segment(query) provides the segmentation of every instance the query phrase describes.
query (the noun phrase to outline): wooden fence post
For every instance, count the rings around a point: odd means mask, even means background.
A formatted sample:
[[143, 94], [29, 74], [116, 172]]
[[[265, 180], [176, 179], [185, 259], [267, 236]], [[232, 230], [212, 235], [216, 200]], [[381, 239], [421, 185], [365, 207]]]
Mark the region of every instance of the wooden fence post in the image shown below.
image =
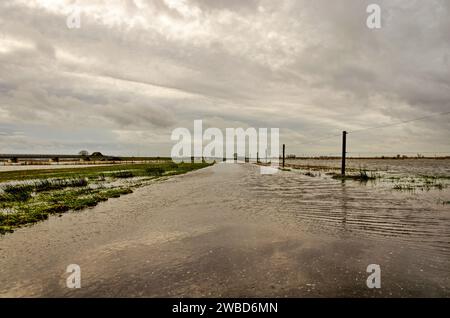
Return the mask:
[[346, 138], [347, 132], [345, 131], [343, 131], [342, 148], [342, 157], [341, 174], [343, 176], [345, 176], [346, 164]]

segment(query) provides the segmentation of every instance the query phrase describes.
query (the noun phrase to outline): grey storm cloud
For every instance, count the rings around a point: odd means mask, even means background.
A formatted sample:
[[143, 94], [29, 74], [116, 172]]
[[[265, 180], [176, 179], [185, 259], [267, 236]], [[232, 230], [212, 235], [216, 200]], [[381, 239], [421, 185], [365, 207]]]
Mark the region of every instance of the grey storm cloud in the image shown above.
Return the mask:
[[[338, 140], [333, 139], [310, 144], [310, 141], [345, 130], [355, 130], [444, 112], [450, 109], [450, 3], [445, 0], [379, 0], [290, 0], [280, 1], [258, 0], [183, 0], [125, 1], [5, 0], [0, 3], [0, 130], [0, 152], [22, 151], [25, 145], [34, 151], [46, 151], [51, 148], [74, 152], [86, 145], [110, 153], [170, 154], [170, 133], [176, 127], [192, 128], [193, 120], [200, 119], [209, 127], [279, 127], [282, 140], [293, 153], [325, 154], [338, 152]], [[350, 137], [350, 146], [357, 151], [387, 152], [394, 151], [449, 151], [449, 118], [438, 117]], [[382, 29], [373, 30], [366, 27], [367, 5], [378, 3], [382, 10]], [[77, 7], [80, 11], [81, 29], [68, 29], [66, 19]]]

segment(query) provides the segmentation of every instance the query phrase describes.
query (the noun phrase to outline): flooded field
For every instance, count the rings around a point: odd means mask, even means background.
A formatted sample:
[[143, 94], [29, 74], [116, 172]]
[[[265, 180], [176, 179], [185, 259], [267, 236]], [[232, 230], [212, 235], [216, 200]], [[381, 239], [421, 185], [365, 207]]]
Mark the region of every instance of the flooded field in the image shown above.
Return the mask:
[[[94, 208], [65, 214], [0, 237], [0, 296], [48, 296], [83, 297], [87, 296], [190, 297], [200, 296], [233, 297], [307, 297], [312, 296], [325, 297], [417, 297], [450, 296], [450, 192], [448, 186], [450, 160], [349, 160], [349, 168], [374, 170], [381, 175], [367, 182], [333, 179], [328, 170], [317, 166], [339, 167], [339, 161], [297, 161], [288, 163], [300, 166], [270, 175], [261, 175], [258, 166], [251, 164], [220, 164], [143, 187], [124, 197], [107, 201]], [[72, 290], [65, 286], [66, 268], [70, 264], [79, 264], [82, 271], [82, 289]], [[382, 289], [368, 289], [366, 268], [369, 264], [379, 264], [382, 272]], [[426, 187], [398, 188], [398, 183], [430, 184]]]
[[[352, 169], [363, 169], [388, 173], [390, 176], [397, 175], [406, 175], [421, 176], [425, 175], [434, 176], [445, 176], [450, 178], [450, 159], [346, 159], [346, 167]], [[288, 164], [325, 167], [340, 169], [341, 165], [341, 160], [339, 159], [326, 160], [318, 159], [287, 159], [286, 162]]]
[[[255, 191], [260, 196], [280, 202], [283, 211], [297, 215], [299, 222], [320, 231], [337, 232], [348, 235], [374, 236], [381, 240], [399, 239], [419, 245], [421, 249], [429, 249], [450, 259], [450, 160], [417, 159], [403, 160], [350, 160], [346, 163], [350, 174], [363, 170], [371, 171], [375, 177], [364, 182], [349, 180], [335, 180], [328, 175], [326, 171], [340, 170], [340, 160], [288, 160], [288, 164], [304, 166], [306, 168], [293, 169], [266, 179], [265, 185], [254, 184]], [[310, 178], [302, 178], [302, 173]], [[332, 170], [321, 168], [328, 167]]]

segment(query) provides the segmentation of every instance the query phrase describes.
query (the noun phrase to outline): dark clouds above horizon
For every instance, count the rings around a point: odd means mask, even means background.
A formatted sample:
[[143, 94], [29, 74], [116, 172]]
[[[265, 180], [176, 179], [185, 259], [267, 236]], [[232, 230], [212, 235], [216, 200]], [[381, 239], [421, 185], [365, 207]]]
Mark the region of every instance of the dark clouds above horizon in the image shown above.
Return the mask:
[[[280, 127], [281, 143], [286, 143], [290, 153], [305, 154], [339, 153], [339, 137], [307, 145], [308, 141], [345, 131], [398, 122], [450, 110], [450, 1], [391, 0], [387, 1], [337, 0], [285, 0], [187, 0], [121, 1], [7, 0], [0, 3], [0, 152], [77, 152], [82, 149], [114, 154], [169, 155], [172, 144], [170, 134], [175, 127], [193, 128], [193, 119], [203, 119], [205, 127]], [[421, 152], [450, 152], [449, 115], [349, 136], [349, 150], [356, 153]], [[382, 7], [382, 29], [373, 31], [366, 27], [366, 6], [375, 2]], [[67, 29], [66, 19], [76, 6], [81, 9], [81, 29]]]

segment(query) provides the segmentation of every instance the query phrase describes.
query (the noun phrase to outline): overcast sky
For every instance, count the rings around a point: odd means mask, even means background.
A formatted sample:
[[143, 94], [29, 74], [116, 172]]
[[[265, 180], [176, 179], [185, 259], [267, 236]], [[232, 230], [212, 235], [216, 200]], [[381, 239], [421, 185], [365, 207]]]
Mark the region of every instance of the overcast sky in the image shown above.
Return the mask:
[[[193, 119], [203, 119], [205, 127], [275, 127], [280, 128], [280, 144], [287, 143], [288, 154], [331, 154], [340, 152], [340, 137], [311, 142], [347, 130], [355, 130], [450, 111], [450, 0], [391, 0], [387, 1], [341, 0], [171, 0], [75, 1], [53, 0], [1, 0], [0, 5], [0, 153], [75, 153], [83, 149], [111, 154], [168, 155], [173, 144], [169, 137], [175, 127], [193, 128]], [[425, 152], [450, 152], [450, 114], [398, 126], [348, 135], [349, 151], [354, 153]], [[366, 27], [366, 6], [371, 3], [380, 4], [382, 11], [382, 28], [374, 31]], [[81, 11], [81, 28], [68, 29], [66, 19], [77, 7]]]

